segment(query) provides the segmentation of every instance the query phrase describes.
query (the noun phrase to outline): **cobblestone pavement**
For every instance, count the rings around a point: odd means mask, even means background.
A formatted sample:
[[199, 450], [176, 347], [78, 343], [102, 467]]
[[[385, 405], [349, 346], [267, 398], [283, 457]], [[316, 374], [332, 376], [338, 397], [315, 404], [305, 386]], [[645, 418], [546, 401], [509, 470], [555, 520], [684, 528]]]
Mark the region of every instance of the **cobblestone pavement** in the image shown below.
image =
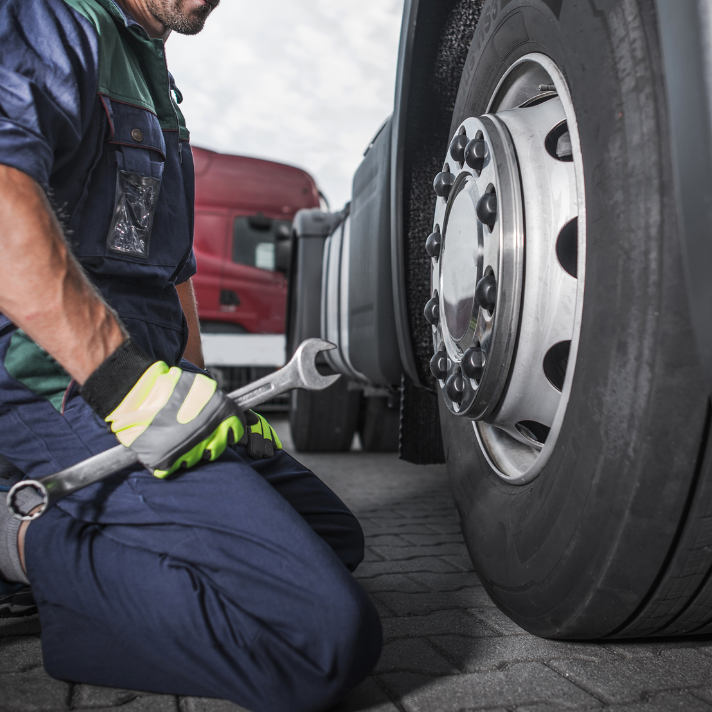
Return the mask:
[[[712, 710], [712, 638], [588, 643], [555, 642], [532, 637], [509, 620], [491, 603], [472, 568], [462, 541], [444, 467], [417, 467], [398, 461], [395, 456], [354, 452], [342, 455], [306, 455], [299, 458], [329, 484], [359, 516], [367, 537], [367, 556], [356, 575], [375, 602], [382, 616], [385, 646], [375, 673], [358, 687], [332, 712], [458, 712], [471, 710], [533, 712], [556, 712], [560, 710], [597, 710], [639, 712]], [[71, 685], [51, 679], [42, 669], [38, 619], [0, 620], [0, 712], [12, 711], [84, 709], [135, 712], [238, 712], [242, 709], [225, 701], [157, 695], [83, 685]], [[283, 422], [276, 424], [288, 447], [289, 439]]]

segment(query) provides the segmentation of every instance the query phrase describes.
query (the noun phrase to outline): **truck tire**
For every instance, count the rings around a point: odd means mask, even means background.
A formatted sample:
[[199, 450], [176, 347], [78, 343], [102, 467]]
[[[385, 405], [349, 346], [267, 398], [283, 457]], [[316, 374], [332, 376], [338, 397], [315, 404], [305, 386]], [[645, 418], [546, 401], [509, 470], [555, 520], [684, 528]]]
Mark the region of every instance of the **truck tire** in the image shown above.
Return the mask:
[[400, 407], [398, 403], [389, 404], [389, 398], [380, 396], [364, 397], [362, 421], [359, 426], [359, 435], [363, 451], [372, 452], [397, 452], [399, 441]]
[[[288, 350], [290, 357], [304, 339], [321, 337], [321, 323], [322, 277], [324, 245], [331, 233], [344, 218], [342, 213], [330, 214], [315, 210], [303, 210], [295, 216], [287, 308], [287, 322], [286, 326]], [[357, 427], [360, 404], [361, 392], [348, 390], [346, 378], [341, 378], [333, 385], [323, 391], [311, 392], [296, 390], [291, 393], [290, 427], [295, 449], [299, 452], [340, 452], [349, 450]]]
[[299, 452], [344, 452], [350, 450], [357, 427], [361, 395], [359, 390], [349, 390], [347, 380], [342, 378], [324, 391], [310, 392], [298, 389], [292, 392], [290, 415], [290, 429], [295, 448]]
[[[485, 588], [499, 607], [524, 629], [544, 637], [567, 639], [680, 635], [712, 632], [712, 464], [709, 451], [710, 409], [694, 343], [686, 299], [672, 172], [665, 91], [653, 0], [486, 0], [465, 67], [453, 115], [450, 139], [471, 126], [507, 126], [496, 140], [517, 142], [513, 125], [524, 116], [518, 108], [526, 103], [530, 116], [542, 116], [547, 99], [568, 106], [566, 133], [548, 133], [546, 149], [554, 162], [574, 164], [579, 211], [572, 252], [566, 255], [563, 227], [555, 238], [559, 265], [578, 281], [570, 339], [563, 352], [552, 347], [543, 361], [532, 350], [544, 337], [523, 337], [532, 327], [523, 320], [506, 325], [506, 308], [519, 319], [537, 286], [528, 281], [530, 262], [538, 247], [529, 230], [538, 217], [527, 211], [527, 232], [518, 257], [520, 272], [508, 272], [517, 300], [503, 292], [504, 271], [498, 278], [491, 334], [511, 333], [513, 343], [503, 348], [512, 360], [479, 412], [474, 411], [488, 373], [481, 371], [485, 342], [473, 343], [470, 363], [449, 351], [434, 358], [447, 466], [468, 550]], [[518, 408], [514, 386], [520, 364], [530, 362], [529, 379], [547, 379], [559, 393], [554, 418], [547, 426], [533, 418], [517, 422], [519, 439], [503, 429], [505, 411]], [[428, 247], [436, 270], [457, 241], [448, 222]], [[477, 207], [485, 248], [490, 222], [516, 222], [504, 198], [497, 194], [496, 217]], [[442, 297], [429, 312], [435, 341], [453, 337]], [[537, 84], [537, 62], [554, 66], [529, 102], [508, 104], [526, 82]], [[440, 175], [437, 222], [460, 184]], [[493, 299], [479, 281], [474, 309], [482, 310]], [[479, 118], [500, 106], [514, 112], [489, 122]], [[525, 165], [530, 156], [515, 152], [522, 175], [540, 168]], [[450, 150], [442, 174], [460, 171], [459, 165]], [[443, 291], [454, 279], [443, 261]], [[511, 205], [528, 196], [511, 190]], [[485, 369], [503, 367], [485, 358]], [[493, 137], [486, 151], [499, 151]], [[465, 417], [462, 410], [471, 400], [473, 409]]]

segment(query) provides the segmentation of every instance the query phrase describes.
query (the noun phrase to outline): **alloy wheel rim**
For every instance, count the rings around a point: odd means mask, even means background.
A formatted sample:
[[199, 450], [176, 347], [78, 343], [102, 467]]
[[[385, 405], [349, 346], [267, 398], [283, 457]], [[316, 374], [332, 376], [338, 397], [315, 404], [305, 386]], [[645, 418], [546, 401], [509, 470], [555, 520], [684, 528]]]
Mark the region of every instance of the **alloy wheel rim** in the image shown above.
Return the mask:
[[535, 52], [518, 60], [498, 83], [485, 116], [467, 118], [454, 133], [443, 169], [433, 181], [437, 199], [433, 231], [425, 246], [432, 261], [432, 293], [424, 314], [432, 326], [434, 353], [431, 368], [448, 409], [457, 416], [471, 419], [479, 446], [495, 472], [508, 483], [525, 484], [539, 475], [554, 450], [568, 403], [578, 347], [585, 280], [585, 197], [582, 154], [575, 113], [566, 81], [553, 60]]

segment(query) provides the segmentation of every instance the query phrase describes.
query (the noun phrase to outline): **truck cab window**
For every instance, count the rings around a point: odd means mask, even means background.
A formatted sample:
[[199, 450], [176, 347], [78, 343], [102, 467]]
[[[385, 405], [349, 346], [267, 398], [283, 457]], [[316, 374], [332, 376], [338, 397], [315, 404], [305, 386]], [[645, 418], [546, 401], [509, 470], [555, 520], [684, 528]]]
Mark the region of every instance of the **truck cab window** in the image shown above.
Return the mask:
[[259, 214], [257, 215], [236, 217], [234, 221], [233, 236], [233, 262], [246, 265], [269, 271], [275, 271], [276, 242], [289, 239], [291, 225], [290, 221], [276, 220]]

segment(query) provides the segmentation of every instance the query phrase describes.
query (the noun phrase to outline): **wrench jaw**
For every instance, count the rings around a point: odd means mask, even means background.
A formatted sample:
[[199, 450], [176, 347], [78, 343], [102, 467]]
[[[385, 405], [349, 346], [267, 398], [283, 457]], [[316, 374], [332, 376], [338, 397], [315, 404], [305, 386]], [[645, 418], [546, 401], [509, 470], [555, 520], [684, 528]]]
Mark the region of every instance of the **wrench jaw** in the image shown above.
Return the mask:
[[[46, 487], [40, 482], [36, 480], [22, 480], [14, 485], [10, 490], [7, 496], [7, 506], [11, 514], [15, 517], [24, 521], [32, 521], [40, 517], [51, 506], [50, 495]], [[40, 509], [35, 509], [34, 513], [24, 513], [17, 501], [17, 496], [20, 491], [26, 488], [30, 488], [35, 490], [43, 499]]]
[[305, 387], [311, 390], [322, 390], [330, 386], [340, 378], [340, 374], [328, 375], [322, 375], [318, 370], [316, 366], [316, 359], [319, 353], [335, 349], [336, 345], [321, 339], [312, 338], [305, 341], [298, 347], [293, 358], [298, 361], [300, 374], [303, 385], [299, 387]]

